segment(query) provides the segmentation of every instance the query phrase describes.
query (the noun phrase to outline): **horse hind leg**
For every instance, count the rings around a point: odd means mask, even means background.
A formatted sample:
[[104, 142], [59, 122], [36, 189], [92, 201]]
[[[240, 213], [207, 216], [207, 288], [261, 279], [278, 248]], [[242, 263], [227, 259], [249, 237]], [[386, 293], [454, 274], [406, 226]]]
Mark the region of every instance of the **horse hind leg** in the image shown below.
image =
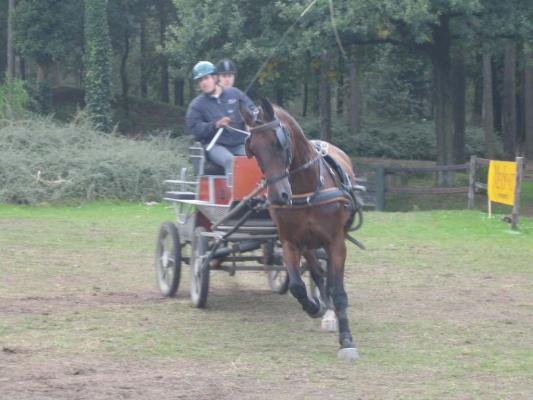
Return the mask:
[[320, 306], [320, 314], [322, 317], [321, 326], [323, 330], [334, 332], [337, 330], [337, 322], [330, 297], [328, 293], [326, 281], [327, 271], [327, 261], [319, 258], [315, 250], [308, 250], [303, 253], [303, 257], [305, 258], [310, 277], [310, 294]]

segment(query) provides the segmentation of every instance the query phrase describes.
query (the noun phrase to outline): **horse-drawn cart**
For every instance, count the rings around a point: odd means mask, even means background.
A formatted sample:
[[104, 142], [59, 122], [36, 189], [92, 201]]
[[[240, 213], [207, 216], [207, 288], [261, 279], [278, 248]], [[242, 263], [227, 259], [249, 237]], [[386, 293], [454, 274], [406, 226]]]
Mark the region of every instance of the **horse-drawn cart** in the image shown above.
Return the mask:
[[225, 271], [232, 275], [237, 271], [264, 271], [273, 292], [282, 294], [287, 291], [288, 277], [282, 261], [281, 250], [278, 240], [277, 229], [260, 199], [265, 190], [262, 184], [262, 174], [255, 159], [242, 156], [233, 157], [233, 175], [226, 177], [224, 173], [206, 160], [204, 150], [199, 144], [190, 147], [190, 155], [196, 179], [188, 180], [186, 169], [182, 169], [180, 179], [166, 181], [174, 189], [165, 193], [164, 199], [175, 204], [176, 222], [167, 221], [162, 224], [158, 235], [156, 249], [156, 271], [159, 287], [163, 296], [174, 296], [180, 283], [182, 263], [190, 266], [190, 292], [192, 303], [195, 307], [202, 308], [207, 304], [210, 271]]
[[[360, 228], [363, 221], [362, 204], [356, 191], [364, 189], [357, 185], [351, 161], [340, 148], [323, 141], [309, 141], [293, 117], [281, 108], [263, 99], [259, 113], [253, 113], [244, 107], [239, 110], [247, 126], [246, 154], [253, 158], [235, 157], [231, 176], [205, 174], [205, 152], [199, 145], [191, 156], [199, 178], [188, 182], [184, 171], [180, 180], [168, 182], [177, 185], [178, 190], [167, 193], [166, 199], [176, 203], [177, 223], [163, 223], [158, 237], [156, 260], [159, 285], [164, 295], [173, 295], [178, 287], [182, 261], [190, 265], [191, 299], [195, 307], [204, 307], [207, 299], [210, 270], [222, 270], [231, 273], [240, 270], [263, 270], [267, 273], [272, 290], [279, 293], [290, 291], [311, 318], [322, 318], [323, 326], [330, 330], [338, 328], [340, 349], [337, 357], [354, 360], [359, 356], [349, 329], [347, 312], [348, 300], [344, 285], [344, 273], [347, 250], [345, 239], [363, 249], [364, 245], [349, 234]], [[304, 269], [309, 270], [311, 291], [304, 283], [301, 276]], [[188, 256], [181, 252], [186, 248], [191, 249]], [[307, 261], [302, 269], [302, 258]]]

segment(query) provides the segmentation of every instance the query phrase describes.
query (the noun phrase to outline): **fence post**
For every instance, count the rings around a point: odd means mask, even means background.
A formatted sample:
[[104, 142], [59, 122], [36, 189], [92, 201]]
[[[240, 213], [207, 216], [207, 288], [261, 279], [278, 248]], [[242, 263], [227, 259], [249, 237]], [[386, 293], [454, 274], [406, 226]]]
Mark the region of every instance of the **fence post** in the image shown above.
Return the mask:
[[376, 174], [376, 205], [375, 207], [377, 211], [384, 211], [385, 207], [385, 194], [386, 190], [385, 173], [385, 166], [377, 166], [375, 170]]
[[474, 208], [475, 204], [475, 193], [476, 171], [476, 157], [477, 156], [473, 155], [470, 157], [469, 170], [469, 178], [468, 201], [468, 209], [470, 209]]
[[516, 157], [516, 180], [515, 191], [514, 204], [511, 217], [512, 221], [512, 230], [517, 230], [518, 221], [519, 217], [520, 199], [521, 187], [523, 171], [524, 161], [524, 157]]

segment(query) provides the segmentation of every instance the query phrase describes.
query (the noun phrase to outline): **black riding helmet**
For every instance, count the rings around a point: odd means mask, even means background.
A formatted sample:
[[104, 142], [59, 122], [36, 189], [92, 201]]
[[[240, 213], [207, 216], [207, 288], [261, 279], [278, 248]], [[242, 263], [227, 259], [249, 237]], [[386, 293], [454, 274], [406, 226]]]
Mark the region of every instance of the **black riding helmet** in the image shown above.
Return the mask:
[[235, 74], [237, 73], [237, 69], [235, 64], [232, 60], [228, 59], [222, 59], [217, 63], [216, 68], [216, 72], [217, 74], [224, 73], [231, 73]]

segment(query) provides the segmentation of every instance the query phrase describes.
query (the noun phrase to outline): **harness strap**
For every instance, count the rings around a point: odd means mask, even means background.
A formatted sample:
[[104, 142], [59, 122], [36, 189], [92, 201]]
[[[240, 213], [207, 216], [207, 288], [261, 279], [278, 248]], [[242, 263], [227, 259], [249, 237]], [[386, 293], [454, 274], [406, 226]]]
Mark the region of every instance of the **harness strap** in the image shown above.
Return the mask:
[[270, 205], [270, 207], [277, 208], [305, 207], [322, 205], [335, 202], [342, 201], [349, 203], [351, 202], [351, 197], [344, 191], [338, 188], [334, 187], [313, 192], [293, 195], [291, 205]]

